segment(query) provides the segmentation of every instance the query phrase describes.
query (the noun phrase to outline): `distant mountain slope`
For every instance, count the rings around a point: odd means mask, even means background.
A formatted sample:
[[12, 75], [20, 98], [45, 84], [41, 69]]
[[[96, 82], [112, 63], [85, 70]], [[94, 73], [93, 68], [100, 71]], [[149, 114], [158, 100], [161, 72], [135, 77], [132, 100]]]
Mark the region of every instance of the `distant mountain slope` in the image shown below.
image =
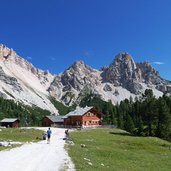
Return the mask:
[[54, 75], [48, 72], [49, 71], [44, 71], [35, 67], [29, 62], [23, 58], [17, 55], [18, 54], [14, 51], [1, 44], [0, 47], [0, 95], [6, 98], [11, 98], [29, 105], [35, 105], [48, 110], [54, 113], [58, 113], [57, 109], [54, 106], [51, 102], [49, 97], [52, 96], [57, 100], [67, 105], [75, 104], [79, 104], [82, 98], [89, 94], [95, 94], [107, 101], [111, 100], [113, 104], [130, 97], [130, 96], [134, 97], [141, 94], [146, 88], [151, 88], [156, 96], [161, 96], [165, 92], [171, 93], [171, 82], [164, 79], [160, 77], [159, 73], [147, 62], [135, 63], [133, 59], [129, 54], [124, 52], [118, 54], [110, 65], [100, 70], [94, 69], [87, 65], [82, 61], [77, 61], [62, 73], [58, 75]]
[[166, 91], [171, 93], [170, 86], [171, 82], [167, 81], [160, 77], [159, 73], [147, 62], [139, 63], [135, 63], [132, 58], [128, 53], [119, 53], [113, 61], [108, 67], [105, 67], [101, 70], [95, 70], [88, 66], [82, 61], [77, 61], [62, 73], [56, 76], [54, 80], [51, 84], [48, 90], [50, 94], [54, 96], [62, 101], [67, 104], [71, 104], [73, 102], [79, 103], [80, 99], [84, 94], [91, 93], [96, 94], [103, 98], [105, 101], [111, 100], [115, 104], [120, 101], [130, 97], [130, 96], [134, 97], [143, 93], [145, 89], [150, 88], [148, 89], [153, 89], [154, 93], [157, 97], [162, 95]]
[[50, 73], [49, 72], [38, 69], [26, 60], [17, 55], [13, 50], [8, 48], [3, 45], [0, 45], [0, 88], [1, 96], [5, 97], [6, 98], [11, 98], [17, 101], [23, 102], [25, 104], [31, 105], [35, 105], [40, 107], [51, 111], [57, 113], [56, 109], [53, 105], [48, 98], [49, 95], [47, 91], [46, 91], [50, 84], [54, 78], [54, 76]]

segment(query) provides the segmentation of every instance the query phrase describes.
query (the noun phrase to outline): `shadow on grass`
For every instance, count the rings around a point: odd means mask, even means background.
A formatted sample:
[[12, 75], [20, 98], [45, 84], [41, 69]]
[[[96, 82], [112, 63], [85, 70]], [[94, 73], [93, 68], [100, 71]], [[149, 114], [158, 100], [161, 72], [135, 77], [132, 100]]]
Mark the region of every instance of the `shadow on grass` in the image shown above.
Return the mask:
[[134, 135], [133, 135], [127, 132], [108, 132], [111, 134], [116, 135], [129, 136], [136, 136]]

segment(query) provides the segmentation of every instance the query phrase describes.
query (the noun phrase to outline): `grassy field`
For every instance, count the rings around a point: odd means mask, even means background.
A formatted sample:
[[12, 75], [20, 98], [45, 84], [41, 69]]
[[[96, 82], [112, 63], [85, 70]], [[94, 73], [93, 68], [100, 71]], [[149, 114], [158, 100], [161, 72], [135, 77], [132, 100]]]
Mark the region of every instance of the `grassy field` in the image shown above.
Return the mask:
[[[10, 141], [26, 142], [37, 141], [39, 140], [35, 138], [37, 137], [41, 137], [42, 136], [42, 132], [41, 130], [33, 129], [17, 128], [1, 128], [0, 135], [0, 141], [7, 141], [12, 140]], [[0, 150], [2, 150], [8, 148], [16, 147], [15, 146], [15, 145], [11, 147], [2, 147], [1, 145]]]
[[103, 129], [99, 128], [101, 129], [97, 129], [78, 131], [74, 131], [70, 133], [73, 141], [74, 145], [68, 145], [68, 151], [76, 167], [77, 171], [122, 171], [167, 171], [171, 170], [171, 149], [168, 147], [171, 146], [171, 143], [154, 137], [139, 137], [131, 136], [125, 132], [121, 130], [117, 129]]

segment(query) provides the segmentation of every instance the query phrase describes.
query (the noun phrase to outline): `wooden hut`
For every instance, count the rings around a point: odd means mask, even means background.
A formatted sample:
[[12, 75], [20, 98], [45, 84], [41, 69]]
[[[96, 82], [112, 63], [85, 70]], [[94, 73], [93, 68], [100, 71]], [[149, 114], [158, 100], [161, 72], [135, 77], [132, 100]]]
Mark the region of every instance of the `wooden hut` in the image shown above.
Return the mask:
[[57, 127], [62, 126], [64, 121], [63, 116], [59, 115], [51, 115], [43, 117], [42, 122], [42, 126], [48, 127], [52, 126]]
[[20, 122], [18, 118], [4, 118], [4, 119], [0, 121], [1, 126], [4, 126], [8, 128], [9, 127], [14, 128], [18, 128], [19, 126], [19, 122]]
[[87, 107], [83, 108], [77, 107], [76, 110], [71, 112], [64, 116], [64, 125], [66, 126], [68, 125], [73, 126], [88, 127], [92, 127], [101, 125], [101, 121], [102, 113], [97, 110], [96, 108], [92, 107]]

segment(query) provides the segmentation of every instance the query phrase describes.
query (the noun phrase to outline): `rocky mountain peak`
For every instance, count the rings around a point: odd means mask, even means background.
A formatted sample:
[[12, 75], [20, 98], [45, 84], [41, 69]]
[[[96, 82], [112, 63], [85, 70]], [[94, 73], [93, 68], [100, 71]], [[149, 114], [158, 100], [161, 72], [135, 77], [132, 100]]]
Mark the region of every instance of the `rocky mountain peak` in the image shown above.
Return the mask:
[[74, 101], [78, 98], [78, 94], [86, 88], [89, 87], [93, 88], [100, 84], [100, 71], [93, 69], [82, 61], [76, 61], [76, 62], [69, 67], [69, 68], [59, 75], [55, 77], [48, 90], [51, 95], [56, 94], [56, 96], [64, 101], [65, 104], [69, 104], [73, 101]]
[[93, 69], [89, 66], [85, 64], [82, 60], [80, 60], [75, 62], [65, 71], [68, 72], [74, 73], [83, 74], [83, 72], [87, 72], [85, 73], [89, 72], [93, 72]]
[[107, 82], [111, 83], [115, 86], [121, 86], [125, 88], [131, 92], [135, 94], [138, 94], [140, 89], [141, 89], [141, 85], [138, 83], [142, 81], [142, 79], [141, 72], [139, 68], [137, 68], [136, 64], [133, 59], [131, 55], [130, 55], [126, 52], [122, 52], [117, 55], [116, 56], [112, 63], [110, 64], [108, 68], [106, 68], [102, 75], [103, 79], [103, 82]]
[[[2, 44], [0, 44], [0, 60], [2, 63], [0, 65], [3, 65], [8, 68], [13, 68], [15, 64], [17, 67], [14, 68], [18, 69], [16, 68], [22, 68], [22, 70], [24, 70], [32, 74], [38, 78], [38, 79], [42, 81], [43, 84], [49, 80], [46, 79], [50, 79], [47, 77], [54, 77], [48, 71], [44, 71], [33, 66], [32, 63], [31, 63], [25, 59], [19, 56], [14, 50], [9, 48]], [[15, 74], [14, 70], [13, 73], [14, 74]], [[19, 74], [15, 75], [18, 76], [18, 75]]]
[[[63, 85], [68, 85], [69, 83], [71, 88], [72, 87], [75, 89], [79, 89], [80, 91], [84, 85], [89, 83], [94, 82], [92, 78], [95, 76], [93, 75], [99, 75], [95, 73], [100, 72], [98, 71], [85, 64], [83, 61], [76, 61], [75, 63], [71, 65], [68, 69], [63, 72], [61, 76], [61, 80]], [[90, 81], [91, 80], [93, 81]]]
[[0, 46], [0, 57], [1, 61], [5, 62], [6, 63], [11, 63], [21, 66], [19, 67], [25, 68], [29, 70], [32, 70], [30, 69], [34, 66], [33, 65], [23, 58], [18, 55], [14, 50], [9, 48], [2, 44]]
[[19, 56], [14, 50], [9, 48], [2, 44], [0, 44], [0, 96], [7, 98], [13, 99], [17, 101], [20, 101], [28, 105], [36, 105], [42, 108], [53, 111], [53, 112], [57, 112], [56, 108], [51, 103], [47, 97], [48, 93], [47, 94], [47, 89], [54, 78], [54, 76], [47, 71], [44, 71], [39, 69], [35, 67], [29, 62], [25, 59]]
[[121, 61], [126, 60], [131, 60], [132, 58], [132, 57], [129, 53], [125, 52], [120, 52], [120, 54], [119, 52], [117, 56], [116, 54], [115, 60]]
[[11, 56], [16, 55], [15, 51], [12, 50], [14, 49], [9, 49], [9, 48], [2, 44], [0, 44], [0, 60], [3, 61], [7, 59]]
[[85, 66], [85, 65], [84, 61], [80, 60], [79, 60], [75, 62], [74, 62], [73, 66]]
[[143, 67], [141, 68], [145, 71], [143, 72], [150, 72], [159, 76], [159, 74], [152, 66], [148, 61], [145, 61], [138, 64], [138, 65]]
[[125, 52], [122, 52], [117, 55], [116, 56], [111, 65], [115, 65], [116, 66], [117, 65], [118, 67], [118, 64], [123, 67], [125, 68], [126, 67], [130, 69], [134, 69], [132, 70], [136, 69], [136, 65], [132, 57], [129, 53]]
[[163, 82], [163, 80], [160, 76], [159, 74], [152, 66], [149, 62], [145, 61], [146, 62], [137, 63], [137, 67], [138, 67], [140, 71], [141, 69], [141, 74], [145, 83], [148, 84], [152, 84], [157, 85]]
[[134, 79], [138, 80], [139, 76], [135, 74], [137, 72], [135, 72], [137, 68], [135, 63], [132, 58], [128, 53], [124, 52], [117, 54], [113, 61], [105, 71], [104, 73], [104, 77], [103, 77], [106, 82], [109, 82], [114, 83], [115, 86], [121, 86], [125, 84], [127, 82], [133, 79]]
[[1, 44], [0, 47], [0, 95], [3, 94], [8, 97], [16, 99], [21, 101], [27, 104], [32, 104], [37, 105], [46, 109], [50, 109], [51, 111], [55, 111], [53, 104], [49, 100], [48, 96], [52, 96], [58, 100], [68, 105], [76, 103], [79, 104], [80, 99], [89, 94], [95, 94], [101, 97], [107, 101], [110, 100], [115, 104], [119, 101], [123, 100], [133, 95], [134, 96], [141, 94], [146, 88], [150, 88], [155, 90], [157, 94], [161, 95], [163, 91], [171, 92], [170, 83], [160, 77], [158, 72], [147, 62], [139, 63], [135, 63], [131, 55], [126, 52], [122, 52], [118, 54], [110, 65], [102, 68], [101, 70], [94, 69], [87, 65], [81, 60], [75, 62], [63, 72], [58, 75], [53, 75], [47, 71], [41, 70], [35, 67], [29, 62], [25, 59], [21, 57], [13, 50]]

